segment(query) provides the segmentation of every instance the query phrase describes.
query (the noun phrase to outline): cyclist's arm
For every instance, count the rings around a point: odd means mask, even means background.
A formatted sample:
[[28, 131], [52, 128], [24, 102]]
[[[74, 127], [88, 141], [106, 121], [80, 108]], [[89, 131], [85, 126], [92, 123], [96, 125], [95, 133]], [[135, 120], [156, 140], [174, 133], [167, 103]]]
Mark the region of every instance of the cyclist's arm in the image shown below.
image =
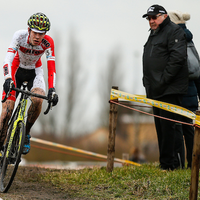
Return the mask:
[[12, 40], [7, 51], [3, 64], [3, 67], [4, 79], [10, 78], [12, 77], [11, 72], [11, 67], [13, 60], [15, 56], [15, 54], [18, 50], [19, 46], [18, 40], [19, 42], [19, 31], [17, 31], [13, 36]]
[[8, 48], [8, 51], [7, 51], [5, 59], [3, 63], [3, 67], [4, 79], [11, 78], [11, 68], [12, 62], [14, 58], [15, 54], [15, 51], [12, 49]]
[[47, 37], [44, 39], [47, 39], [49, 47], [45, 50], [45, 52], [47, 60], [48, 76], [48, 88], [55, 88], [56, 80], [56, 75], [55, 58], [54, 47], [54, 43], [53, 39], [49, 36], [46, 35], [45, 37]]

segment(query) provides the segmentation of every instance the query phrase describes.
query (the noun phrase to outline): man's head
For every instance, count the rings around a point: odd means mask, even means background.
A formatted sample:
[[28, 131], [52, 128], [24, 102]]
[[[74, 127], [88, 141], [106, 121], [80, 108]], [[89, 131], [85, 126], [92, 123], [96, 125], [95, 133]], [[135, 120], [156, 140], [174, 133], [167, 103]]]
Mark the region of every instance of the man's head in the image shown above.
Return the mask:
[[39, 45], [44, 37], [46, 33], [46, 32], [41, 33], [43, 32], [39, 32], [35, 31], [38, 29], [32, 29], [28, 28], [29, 34], [29, 43], [33, 46]]
[[46, 32], [50, 30], [50, 22], [46, 15], [42, 13], [36, 13], [32, 15], [31, 15], [29, 19], [28, 18], [28, 23], [29, 29], [28, 27], [30, 37], [29, 38], [29, 42], [33, 45], [38, 45], [42, 40], [46, 33]]
[[33, 30], [33, 29], [38, 32], [42, 33], [46, 32], [50, 30], [50, 22], [48, 18], [45, 14], [41, 13], [36, 13], [32, 15], [31, 15], [29, 19], [28, 20], [28, 24], [29, 28]]
[[152, 5], [152, 6], [148, 8], [147, 13], [142, 16], [143, 18], [147, 17], [146, 18], [149, 22], [149, 24], [152, 30], [156, 30], [162, 22], [166, 19], [167, 15], [167, 12], [164, 7], [163, 7], [159, 5]]

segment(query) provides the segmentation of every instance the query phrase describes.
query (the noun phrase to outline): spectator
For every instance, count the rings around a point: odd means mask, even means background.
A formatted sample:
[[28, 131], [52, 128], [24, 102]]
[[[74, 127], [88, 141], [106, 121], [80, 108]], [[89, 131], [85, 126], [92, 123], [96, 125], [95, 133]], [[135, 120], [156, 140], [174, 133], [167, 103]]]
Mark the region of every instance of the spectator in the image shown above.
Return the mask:
[[[189, 80], [187, 94], [183, 96], [182, 102], [182, 106], [189, 110], [193, 111], [194, 112], [199, 109], [198, 108], [198, 97], [200, 97], [200, 78], [199, 78], [195, 80]], [[185, 31], [187, 42], [194, 42], [192, 41], [193, 37], [193, 34], [187, 28], [185, 23], [190, 19], [190, 14], [181, 12], [177, 10], [173, 10], [168, 12], [171, 21], [178, 25]], [[186, 148], [187, 164], [188, 162], [187, 167], [191, 169], [192, 159], [193, 146], [194, 134], [194, 127], [188, 125], [182, 124], [182, 129], [185, 141]], [[184, 117], [183, 116], [183, 121], [187, 122], [192, 124], [194, 120]]]
[[[184, 31], [177, 25], [172, 22], [169, 17], [165, 8], [159, 5], [152, 5], [142, 17], [145, 18], [149, 21], [150, 29], [150, 35], [144, 47], [143, 58], [143, 84], [145, 88], [148, 99], [149, 98], [181, 106], [182, 96], [187, 93], [188, 85], [187, 51], [187, 44]], [[157, 134], [159, 150], [159, 160], [161, 169], [166, 170], [173, 170], [181, 166], [178, 156], [175, 152], [175, 141], [177, 133], [178, 123], [156, 117], [154, 117]], [[180, 115], [157, 108], [153, 106], [153, 113], [159, 116], [175, 120], [180, 120]], [[179, 137], [180, 149], [183, 147], [183, 137], [181, 133]]]

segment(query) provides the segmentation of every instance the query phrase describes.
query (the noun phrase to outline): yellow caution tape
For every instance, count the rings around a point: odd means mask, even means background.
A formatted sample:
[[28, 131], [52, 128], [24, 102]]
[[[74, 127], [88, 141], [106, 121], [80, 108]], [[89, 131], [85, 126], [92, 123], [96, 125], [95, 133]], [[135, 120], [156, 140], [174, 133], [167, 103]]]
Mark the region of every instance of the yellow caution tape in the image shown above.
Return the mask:
[[184, 116], [191, 119], [195, 120], [195, 124], [200, 125], [200, 116], [197, 116], [196, 114], [189, 110], [182, 107], [176, 105], [163, 102], [155, 100], [154, 100], [147, 98], [143, 95], [135, 95], [131, 94], [121, 91], [113, 89], [111, 89], [110, 100], [123, 99], [123, 100], [132, 101], [140, 103], [142, 103], [156, 107], [171, 112]]
[[[59, 148], [76, 152], [89, 155], [92, 156], [105, 159], [106, 161], [107, 157], [107, 156], [100, 154], [84, 150], [68, 146], [57, 143], [44, 140], [32, 137], [31, 136], [31, 141], [36, 142], [38, 143], [47, 145], [52, 146]], [[114, 158], [115, 163], [116, 162], [130, 164], [137, 166], [141, 166], [141, 164], [131, 161], [127, 160], [120, 159], [118, 158]]]

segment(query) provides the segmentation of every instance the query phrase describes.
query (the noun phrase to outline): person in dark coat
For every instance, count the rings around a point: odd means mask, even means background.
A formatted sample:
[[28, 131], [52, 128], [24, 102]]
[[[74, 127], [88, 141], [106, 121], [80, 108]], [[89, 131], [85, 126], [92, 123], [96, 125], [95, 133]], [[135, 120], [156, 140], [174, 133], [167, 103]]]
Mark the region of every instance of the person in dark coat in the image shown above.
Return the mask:
[[[199, 109], [198, 108], [198, 97], [200, 97], [200, 76], [198, 79], [194, 80], [189, 80], [187, 94], [183, 96], [182, 103], [182, 107], [183, 107], [193, 112], [194, 112]], [[184, 13], [180, 11], [176, 10], [173, 10], [168, 12], [170, 18], [172, 22], [179, 25], [184, 31], [186, 35], [187, 42], [193, 42], [193, 35], [187, 27], [185, 23], [190, 19], [190, 14], [188, 13]], [[182, 124], [182, 129], [185, 141], [186, 148], [187, 162], [187, 167], [191, 169], [192, 161], [193, 144], [194, 138], [194, 127], [188, 125]], [[193, 120], [185, 117], [184, 116], [183, 121], [193, 124]]]
[[[143, 59], [143, 83], [148, 98], [176, 105], [181, 106], [182, 96], [187, 93], [188, 85], [187, 49], [187, 44], [184, 31], [177, 25], [171, 22], [166, 10], [161, 5], [152, 5], [142, 17], [145, 18], [149, 21], [150, 29], [150, 34], [146, 43], [144, 46]], [[180, 167], [179, 156], [175, 152], [175, 142], [177, 125], [181, 125], [178, 123], [156, 117], [154, 118], [157, 134], [159, 150], [159, 160], [161, 169], [168, 170], [173, 170]], [[157, 108], [153, 106], [153, 114], [159, 116], [175, 120], [180, 120], [180, 115]], [[181, 134], [179, 138], [180, 146], [181, 148], [183, 145], [183, 137]]]

